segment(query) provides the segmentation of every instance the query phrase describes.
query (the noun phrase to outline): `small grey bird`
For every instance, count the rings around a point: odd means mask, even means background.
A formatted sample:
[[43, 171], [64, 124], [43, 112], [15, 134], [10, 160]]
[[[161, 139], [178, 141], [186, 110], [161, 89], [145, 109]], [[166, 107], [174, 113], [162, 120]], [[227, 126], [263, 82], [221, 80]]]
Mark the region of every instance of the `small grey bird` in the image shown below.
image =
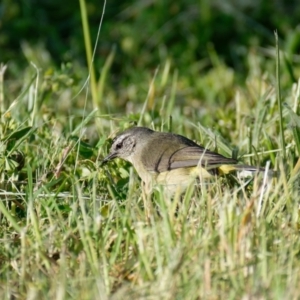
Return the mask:
[[115, 158], [120, 158], [132, 163], [138, 174], [144, 183], [147, 192], [151, 191], [153, 184], [159, 184], [167, 186], [169, 190], [174, 191], [177, 186], [187, 186], [196, 177], [201, 180], [218, 175], [227, 174], [233, 171], [244, 171], [252, 173], [260, 171], [264, 171], [264, 169], [246, 165], [239, 165], [235, 159], [225, 157], [215, 152], [213, 152], [197, 144], [191, 140], [183, 136], [171, 133], [154, 131], [145, 127], [133, 127], [121, 133], [115, 137], [108, 156], [104, 158], [103, 163]]

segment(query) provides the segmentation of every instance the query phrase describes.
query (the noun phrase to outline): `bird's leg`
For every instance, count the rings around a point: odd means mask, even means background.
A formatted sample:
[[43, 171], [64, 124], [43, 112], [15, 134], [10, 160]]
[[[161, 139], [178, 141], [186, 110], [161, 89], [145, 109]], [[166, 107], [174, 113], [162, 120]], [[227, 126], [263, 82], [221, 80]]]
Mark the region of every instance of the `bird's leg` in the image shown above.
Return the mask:
[[150, 222], [150, 219], [153, 214], [153, 208], [151, 200], [152, 189], [152, 185], [151, 182], [144, 182], [143, 180], [142, 185], [142, 196], [144, 204], [145, 216], [148, 223]]

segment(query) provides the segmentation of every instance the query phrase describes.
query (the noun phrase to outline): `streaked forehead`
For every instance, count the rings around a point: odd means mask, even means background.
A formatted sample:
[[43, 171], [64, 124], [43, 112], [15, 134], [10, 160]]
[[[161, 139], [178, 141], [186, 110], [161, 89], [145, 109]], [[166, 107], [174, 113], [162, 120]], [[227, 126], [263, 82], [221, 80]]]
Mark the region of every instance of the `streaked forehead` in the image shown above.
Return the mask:
[[113, 143], [118, 143], [123, 141], [130, 136], [139, 136], [147, 134], [151, 134], [155, 132], [154, 131], [148, 128], [144, 127], [132, 127], [119, 134], [113, 139]]
[[122, 142], [124, 140], [131, 134], [127, 133], [123, 133], [121, 134], [116, 136], [113, 140], [113, 144], [116, 143]]

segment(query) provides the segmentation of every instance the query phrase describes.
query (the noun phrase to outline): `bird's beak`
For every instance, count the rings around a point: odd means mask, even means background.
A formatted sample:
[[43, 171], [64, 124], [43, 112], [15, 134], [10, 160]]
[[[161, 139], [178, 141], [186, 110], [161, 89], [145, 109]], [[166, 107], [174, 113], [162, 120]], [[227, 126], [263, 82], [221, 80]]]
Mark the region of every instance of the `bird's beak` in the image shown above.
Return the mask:
[[113, 153], [107, 154], [109, 155], [105, 157], [102, 162], [102, 165], [113, 159], [117, 157], [117, 153], [115, 152], [111, 152]]

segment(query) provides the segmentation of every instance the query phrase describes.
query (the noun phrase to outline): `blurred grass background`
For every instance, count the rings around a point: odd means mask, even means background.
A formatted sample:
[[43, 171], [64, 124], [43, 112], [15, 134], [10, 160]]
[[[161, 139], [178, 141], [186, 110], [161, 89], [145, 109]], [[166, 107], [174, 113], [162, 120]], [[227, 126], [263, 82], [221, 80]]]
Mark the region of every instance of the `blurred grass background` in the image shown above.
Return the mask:
[[[96, 0], [72, 1], [3, 0], [0, 4], [0, 162], [1, 179], [0, 226], [0, 281], [0, 294], [2, 299], [214, 299], [298, 299], [300, 274], [299, 247], [299, 187], [300, 121], [299, 117], [300, 33], [300, 7], [297, 1], [190, 1], [110, 1], [106, 3], [98, 44], [94, 48], [104, 4]], [[276, 183], [264, 196], [257, 180], [246, 186], [222, 179], [199, 191], [188, 190], [175, 216], [176, 207], [157, 190], [153, 198], [153, 205], [158, 212], [149, 220], [145, 217], [139, 179], [128, 164], [118, 160], [100, 168], [100, 161], [107, 153], [111, 136], [135, 122], [159, 130], [177, 132], [227, 156], [236, 155], [245, 163], [264, 166], [269, 162], [271, 167], [282, 172]], [[91, 67], [87, 62], [87, 34], [90, 38], [95, 55]], [[279, 33], [280, 67], [277, 60], [274, 31]], [[90, 32], [84, 32], [82, 26], [85, 16]], [[83, 12], [82, 4], [86, 4], [87, 14]], [[280, 134], [283, 123], [283, 142]]]
[[[294, 62], [299, 60], [298, 52], [300, 35], [298, 23], [300, 11], [296, 1], [289, 2], [277, 1], [271, 4], [267, 1], [181, 1], [175, 3], [166, 1], [139, 1], [127, 2], [109, 1], [106, 6], [103, 23], [93, 65], [98, 86], [98, 99], [87, 103], [88, 107], [97, 105], [102, 113], [119, 113], [127, 109], [131, 114], [140, 111], [139, 103], [143, 103], [148, 93], [148, 88], [156, 69], [160, 70], [157, 76], [164, 76], [161, 87], [155, 91], [161, 101], [173, 85], [164, 79], [172, 77], [177, 87], [174, 95], [176, 104], [183, 106], [183, 102], [188, 102], [190, 107], [202, 109], [199, 118], [210, 127], [216, 120], [210, 117], [214, 112], [216, 102], [225, 106], [235, 97], [232, 87], [236, 84], [245, 86], [248, 76], [264, 76], [264, 80], [274, 83], [274, 30], [278, 31], [281, 49], [285, 51], [285, 63], [281, 70], [282, 84], [289, 85], [297, 81], [299, 70]], [[50, 104], [55, 96], [61, 99], [58, 109], [67, 109], [70, 105], [82, 108], [85, 104], [84, 97], [76, 96], [75, 86], [81, 87], [87, 76], [86, 53], [81, 22], [81, 15], [79, 3], [68, 0], [63, 3], [56, 1], [14, 1], [4, 0], [0, 7], [1, 24], [0, 44], [1, 50], [0, 61], [8, 65], [6, 73], [6, 84], [9, 95], [5, 98], [8, 102], [17, 97], [24, 82], [20, 78], [20, 74], [30, 77], [34, 71], [31, 65], [32, 61], [40, 70], [39, 76], [43, 79], [42, 94], [38, 102]], [[92, 45], [94, 45], [104, 3], [89, 0], [86, 4]], [[104, 76], [105, 85], [100, 83], [109, 54], [112, 57], [108, 75]], [[211, 115], [206, 119], [205, 108], [208, 104]], [[105, 87], [106, 99], [102, 101], [102, 91]], [[147, 104], [153, 107], [153, 99]], [[61, 87], [67, 88], [63, 92], [59, 91]], [[265, 74], [259, 74], [262, 68]]]
[[[272, 4], [268, 1], [203, 1], [190, 1], [122, 1], [111, 1], [107, 2], [99, 44], [96, 49], [95, 66], [98, 77], [109, 54], [115, 48], [116, 53], [110, 72], [110, 85], [117, 93], [122, 94], [122, 88], [129, 76], [131, 83], [136, 83], [146, 76], [147, 72], [165, 64], [167, 60], [171, 60], [172, 66], [178, 70], [180, 74], [190, 80], [188, 84], [195, 86], [198, 95], [203, 97], [205, 92], [198, 81], [201, 74], [211, 69], [217, 63], [214, 53], [220, 58], [221, 62], [234, 69], [236, 80], [245, 80], [249, 67], [249, 53], [257, 51], [264, 57], [271, 57], [271, 48], [274, 44], [274, 30], [278, 31], [281, 49], [285, 51], [288, 60], [294, 61], [299, 50], [299, 23], [300, 9], [296, 1], [276, 1]], [[71, 62], [77, 68], [86, 66], [85, 54], [79, 2], [67, 0], [62, 3], [58, 1], [16, 1], [4, 0], [0, 6], [1, 26], [0, 44], [1, 50], [1, 61], [10, 64], [9, 73], [13, 78], [17, 77], [19, 71], [26, 67], [31, 60], [44, 69], [52, 66], [59, 67], [63, 63]], [[91, 32], [91, 39], [94, 44], [103, 7], [103, 3], [91, 0], [86, 3]], [[120, 105], [128, 99], [123, 95]]]
[[[100, 70], [112, 47], [116, 46], [118, 53], [114, 62], [115, 73], [122, 75], [127, 73], [131, 68], [156, 68], [158, 62], [163, 62], [171, 55], [180, 71], [187, 71], [187, 65], [193, 65], [198, 61], [208, 57], [208, 45], [212, 44], [218, 54], [222, 56], [226, 63], [238, 70], [245, 70], [248, 49], [252, 47], [269, 47], [274, 41], [273, 30], [278, 30], [280, 38], [284, 37], [282, 48], [290, 55], [296, 54], [299, 47], [299, 28], [298, 24], [300, 9], [296, 1], [276, 1], [272, 4], [268, 1], [196, 1], [159, 1], [111, 1], [107, 2], [105, 13], [105, 21], [101, 30], [101, 41], [97, 49], [96, 66]], [[67, 0], [63, 3], [57, 0], [51, 1], [16, 1], [4, 0], [0, 6], [1, 18], [1, 45], [1, 61], [13, 60], [23, 68], [27, 63], [25, 54], [21, 55], [22, 49], [22, 43], [27, 42], [32, 47], [43, 47], [53, 62], [59, 65], [64, 61], [77, 61], [85, 65], [85, 51], [81, 26], [81, 18], [79, 2]], [[92, 0], [86, 3], [91, 29], [91, 38], [95, 39], [104, 2]], [[125, 59], [127, 68], [123, 68]]]

